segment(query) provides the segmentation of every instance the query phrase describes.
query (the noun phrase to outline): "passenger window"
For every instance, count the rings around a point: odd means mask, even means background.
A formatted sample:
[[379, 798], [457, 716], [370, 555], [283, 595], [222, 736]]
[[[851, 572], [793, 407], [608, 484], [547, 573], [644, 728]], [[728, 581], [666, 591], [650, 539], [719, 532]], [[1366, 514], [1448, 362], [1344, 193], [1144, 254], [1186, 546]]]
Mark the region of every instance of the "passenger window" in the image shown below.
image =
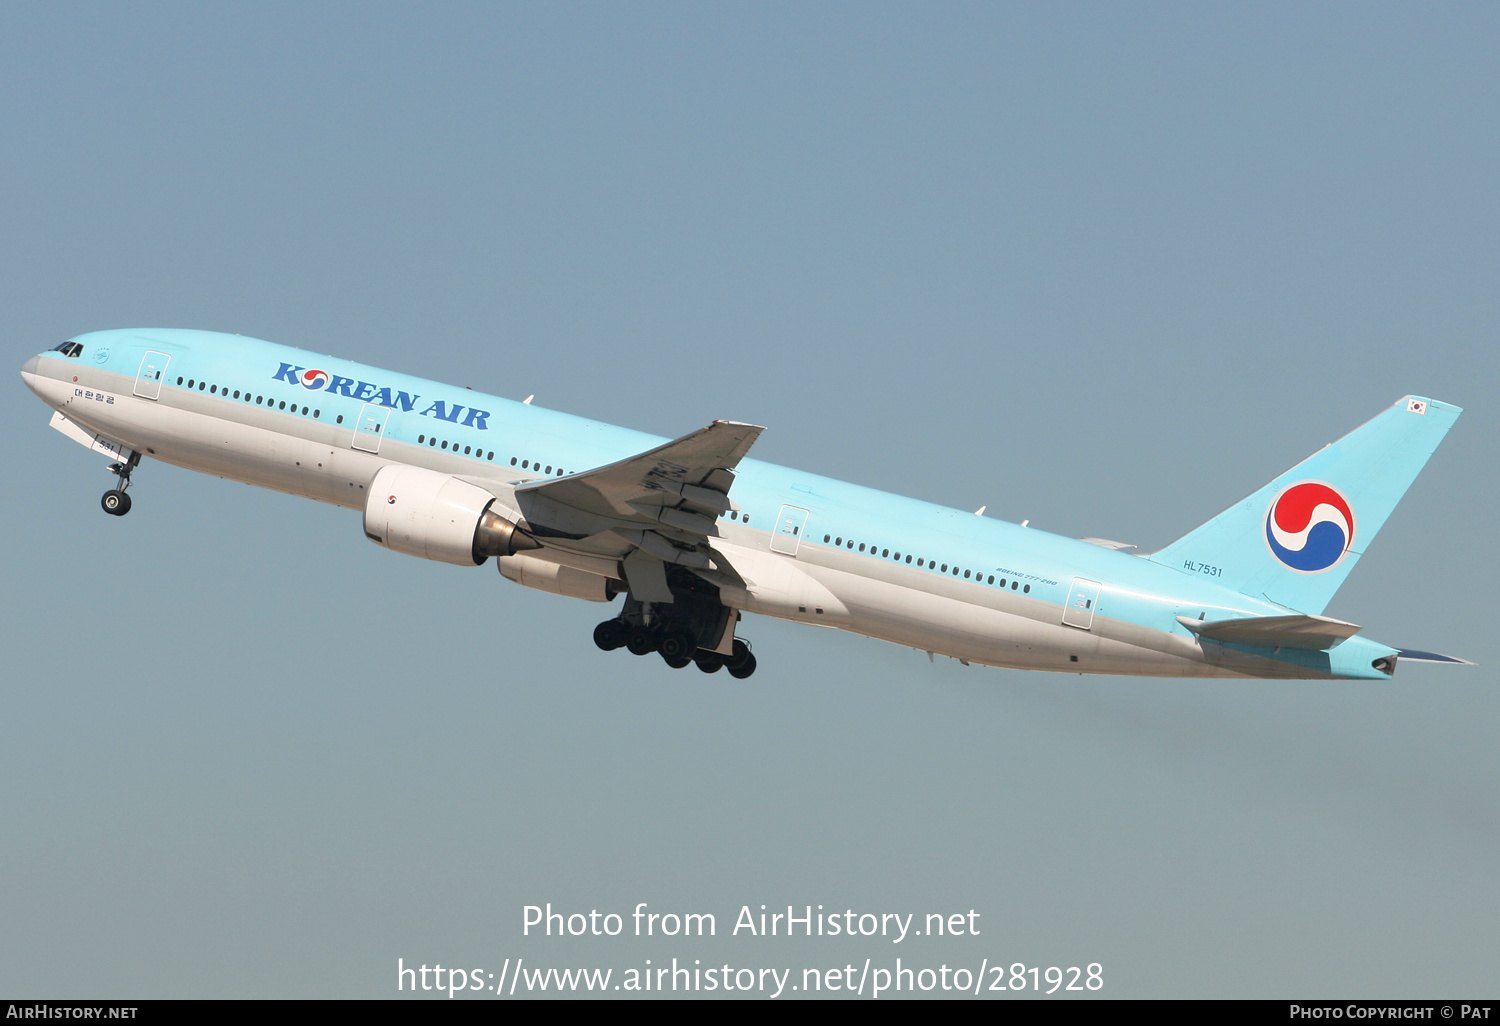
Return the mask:
[[343, 415], [338, 415], [336, 419], [336, 424], [342, 424], [343, 420]]
[[912, 557], [909, 553], [905, 558], [905, 562], [908, 564], [912, 563]]
[[189, 389], [193, 388], [195, 383], [194, 379], [189, 379], [187, 385]]
[[987, 582], [989, 585], [993, 585], [995, 583], [995, 579], [993, 575], [989, 575]]
[[866, 547], [864, 543], [860, 543], [858, 549], [859, 552], [863, 553]]
[[888, 549], [882, 549], [882, 558], [885, 558], [889, 557], [890, 553]]
[[1030, 586], [1031, 585], [1027, 584], [1024, 589], [1024, 592], [1029, 594], [1030, 590]]
[[493, 461], [494, 457], [494, 452], [490, 451], [487, 455], [487, 460]]
[[471, 451], [471, 447], [466, 445], [464, 448], [464, 454], [469, 455]]
[[523, 459], [521, 465], [522, 469], [529, 469], [529, 461]]
[[[1010, 586], [1012, 591], [1017, 590], [1018, 582], [1012, 581]], [[1029, 584], [1028, 586], [1028, 592], [1029, 590]]]
[[200, 381], [198, 385], [198, 389], [200, 392], [205, 390], [206, 384]]
[[553, 469], [551, 465], [547, 465], [544, 472], [547, 474], [551, 474]]
[[965, 579], [970, 579], [970, 570], [965, 570], [963, 575]]

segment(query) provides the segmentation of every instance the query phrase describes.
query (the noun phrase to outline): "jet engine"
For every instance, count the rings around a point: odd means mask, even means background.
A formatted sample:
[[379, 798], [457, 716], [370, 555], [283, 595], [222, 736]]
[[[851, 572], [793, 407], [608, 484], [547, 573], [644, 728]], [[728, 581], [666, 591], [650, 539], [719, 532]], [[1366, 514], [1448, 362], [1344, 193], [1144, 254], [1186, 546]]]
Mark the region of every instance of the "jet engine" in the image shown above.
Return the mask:
[[490, 556], [509, 556], [519, 551], [540, 548], [540, 544], [520, 530], [516, 524], [489, 509], [496, 498], [491, 492], [448, 475], [417, 467], [392, 464], [379, 469], [369, 488], [364, 514], [364, 532], [373, 541], [398, 552], [459, 565], [481, 565]]
[[504, 556], [497, 561], [500, 572], [507, 578], [521, 585], [561, 595], [598, 602], [610, 602], [625, 588], [615, 579], [532, 556], [521, 554]]

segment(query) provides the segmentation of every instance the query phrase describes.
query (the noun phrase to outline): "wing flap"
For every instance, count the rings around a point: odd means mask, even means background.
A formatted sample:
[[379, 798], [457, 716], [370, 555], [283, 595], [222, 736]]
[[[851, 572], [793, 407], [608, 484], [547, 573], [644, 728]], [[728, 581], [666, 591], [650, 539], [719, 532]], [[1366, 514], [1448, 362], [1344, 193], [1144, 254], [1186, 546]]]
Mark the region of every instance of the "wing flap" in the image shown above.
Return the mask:
[[1335, 647], [1361, 630], [1361, 626], [1323, 616], [1299, 614], [1283, 616], [1254, 617], [1214, 621], [1195, 620], [1179, 616], [1177, 620], [1199, 637], [1220, 642], [1260, 647], [1325, 650]]
[[701, 429], [648, 451], [605, 466], [564, 477], [531, 482], [515, 489], [515, 500], [529, 523], [579, 537], [613, 531], [639, 551], [662, 561], [700, 568], [713, 566], [708, 541], [717, 535], [716, 518], [738, 508], [727, 495], [735, 479], [734, 470], [764, 428], [734, 421], [717, 421]]
[[726, 495], [734, 479], [733, 470], [764, 428], [732, 421], [717, 421], [700, 430], [646, 452], [608, 465], [557, 479], [547, 479], [523, 485], [515, 490], [518, 500], [527, 495], [540, 495], [558, 503], [601, 516], [636, 522], [653, 519], [634, 505], [649, 500], [652, 506], [676, 506], [685, 503], [716, 509], [731, 509]]

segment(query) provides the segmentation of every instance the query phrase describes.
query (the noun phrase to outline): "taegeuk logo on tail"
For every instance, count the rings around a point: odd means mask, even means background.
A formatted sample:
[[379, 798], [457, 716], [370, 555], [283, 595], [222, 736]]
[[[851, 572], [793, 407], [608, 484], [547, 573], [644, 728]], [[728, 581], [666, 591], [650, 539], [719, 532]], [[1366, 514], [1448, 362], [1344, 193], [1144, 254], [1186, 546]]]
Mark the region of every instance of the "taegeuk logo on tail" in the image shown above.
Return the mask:
[[1286, 567], [1300, 573], [1320, 573], [1336, 565], [1354, 543], [1355, 519], [1349, 502], [1338, 490], [1321, 481], [1302, 481], [1284, 488], [1271, 503], [1266, 516], [1266, 539], [1272, 555]]

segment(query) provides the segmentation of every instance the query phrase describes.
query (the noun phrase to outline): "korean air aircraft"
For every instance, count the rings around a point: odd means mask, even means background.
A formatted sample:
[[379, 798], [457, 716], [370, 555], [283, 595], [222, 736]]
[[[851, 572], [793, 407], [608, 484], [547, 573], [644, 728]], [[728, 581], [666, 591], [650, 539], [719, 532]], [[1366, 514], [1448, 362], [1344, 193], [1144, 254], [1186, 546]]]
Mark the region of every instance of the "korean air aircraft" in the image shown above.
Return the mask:
[[747, 458], [762, 427], [722, 420], [673, 441], [477, 392], [254, 339], [203, 331], [145, 328], [86, 333], [25, 362], [22, 379], [54, 411], [51, 424], [70, 439], [108, 456], [119, 482], [101, 500], [107, 514], [128, 513], [132, 472], [148, 458], [361, 511], [365, 536], [396, 552], [473, 568], [494, 556], [503, 576], [526, 587], [622, 607], [593, 630], [599, 649], [659, 654], [668, 665], [750, 677], [757, 660], [735, 629], [744, 611], [852, 632], [983, 665], [1070, 672], [1195, 677], [1386, 679], [1402, 660], [1464, 662], [1451, 657], [1391, 647], [1361, 636], [1359, 626], [1321, 614], [1461, 411], [1426, 397], [1406, 397], [1161, 551], [1140, 556], [1102, 538], [1076, 540]]

